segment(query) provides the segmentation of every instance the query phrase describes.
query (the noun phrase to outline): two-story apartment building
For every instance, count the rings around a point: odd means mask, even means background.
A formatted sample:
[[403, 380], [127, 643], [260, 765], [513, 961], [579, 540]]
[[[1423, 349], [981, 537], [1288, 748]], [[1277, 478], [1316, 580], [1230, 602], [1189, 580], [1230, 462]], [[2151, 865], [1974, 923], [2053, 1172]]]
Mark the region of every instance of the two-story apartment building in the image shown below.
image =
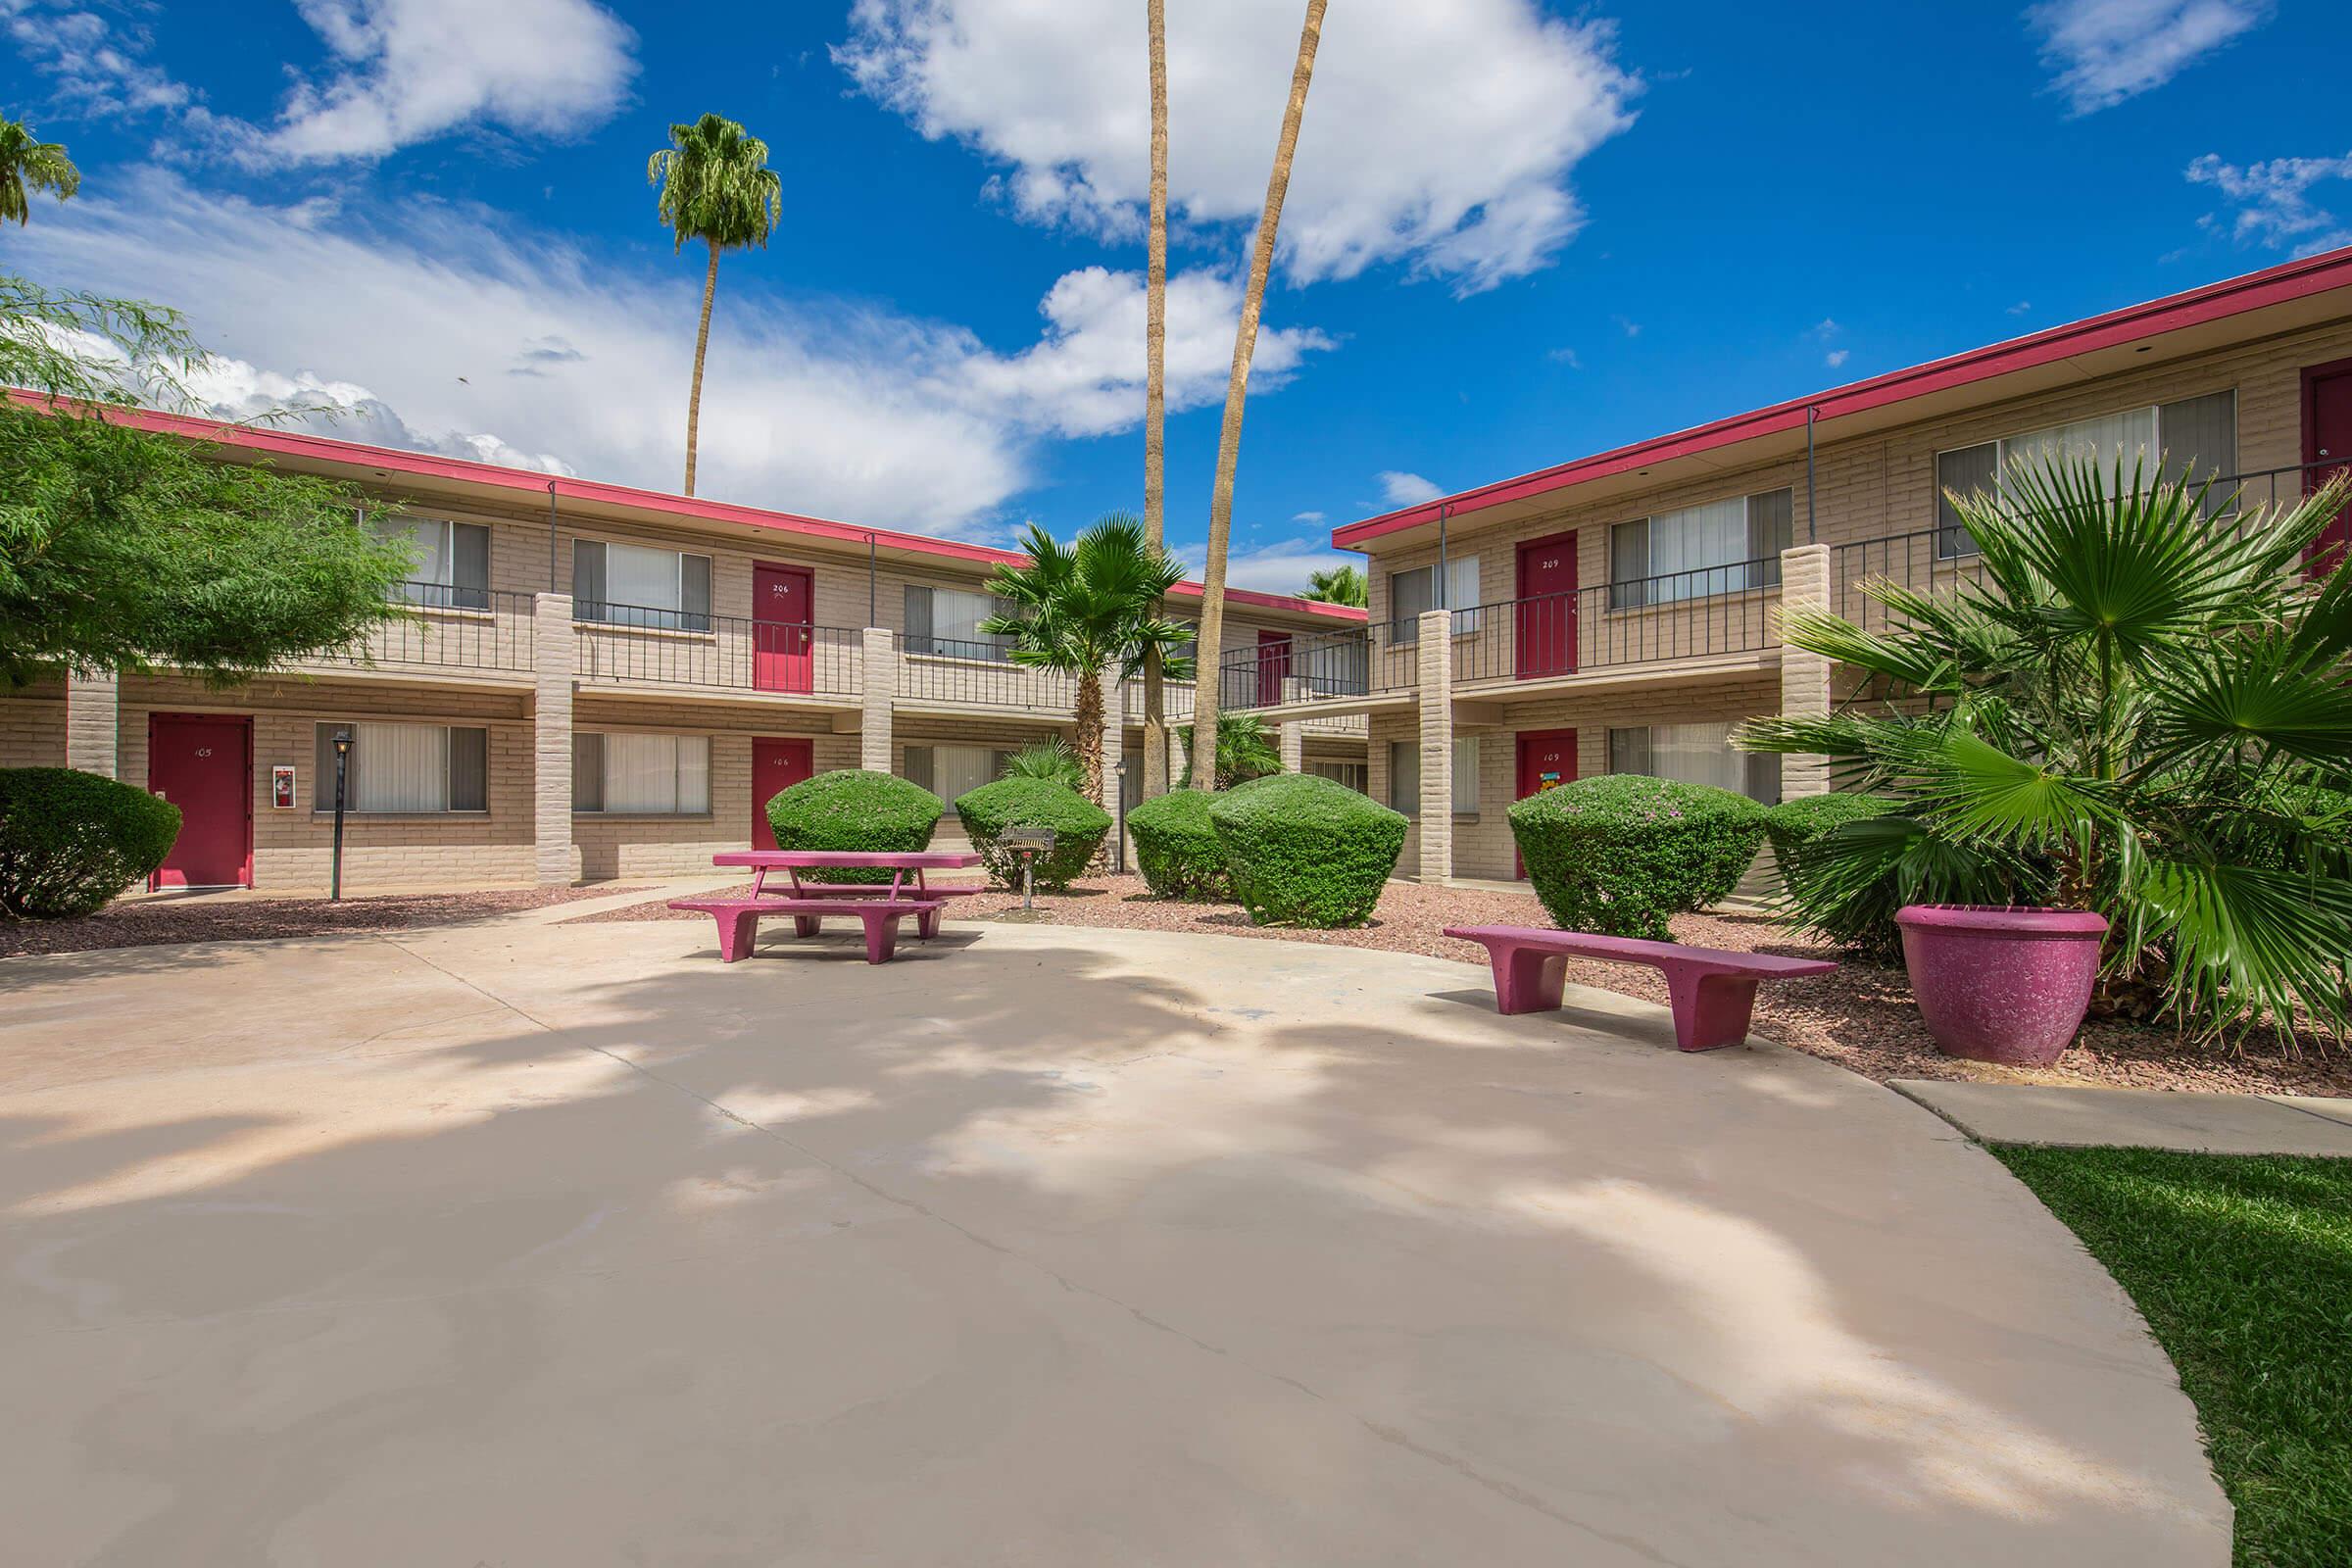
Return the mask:
[[1810, 603], [1869, 621], [1857, 583], [1881, 575], [1926, 590], [1970, 571], [1972, 548], [1943, 496], [1997, 487], [2011, 466], [2055, 452], [2206, 477], [2257, 504], [2303, 491], [2352, 458], [2352, 250], [2340, 250], [1626, 446], [1342, 526], [1333, 543], [1368, 556], [1369, 625], [1228, 654], [1223, 688], [1277, 721], [1316, 712], [1368, 718], [1368, 792], [1416, 818], [1402, 870], [1425, 878], [1509, 878], [1519, 871], [1503, 808], [1547, 784], [1611, 770], [1652, 773], [1743, 790], [1765, 801], [1830, 787], [1821, 760], [1748, 757], [1727, 745], [1731, 726], [1751, 714], [1822, 712], [1852, 690], [1839, 671], [1779, 640], [1782, 608]]
[[[995, 775], [1008, 750], [1073, 728], [1074, 682], [1015, 666], [978, 625], [993, 611], [987, 577], [1023, 557], [971, 544], [273, 430], [146, 415], [153, 427], [215, 444], [223, 458], [340, 477], [383, 501], [354, 523], [407, 533], [421, 563], [403, 592], [406, 613], [354, 648], [321, 653], [231, 691], [172, 674], [65, 679], [0, 695], [0, 765], [70, 764], [142, 785], [180, 805], [186, 820], [160, 884], [318, 889], [329, 880], [338, 736], [344, 736], [346, 889], [569, 882], [708, 870], [711, 853], [767, 841], [760, 802], [813, 771], [858, 766], [893, 771], [951, 799]], [[1225, 649], [1254, 651], [1364, 623], [1364, 611], [1239, 590], [1229, 596]], [[1282, 726], [1286, 760], [1364, 783], [1366, 718], [1312, 712]], [[1141, 686], [1112, 687], [1105, 779], [1135, 801], [1142, 785]], [[1171, 718], [1190, 719], [1191, 689], [1170, 688]], [[1171, 597], [1180, 617], [1201, 593], [1188, 582]]]

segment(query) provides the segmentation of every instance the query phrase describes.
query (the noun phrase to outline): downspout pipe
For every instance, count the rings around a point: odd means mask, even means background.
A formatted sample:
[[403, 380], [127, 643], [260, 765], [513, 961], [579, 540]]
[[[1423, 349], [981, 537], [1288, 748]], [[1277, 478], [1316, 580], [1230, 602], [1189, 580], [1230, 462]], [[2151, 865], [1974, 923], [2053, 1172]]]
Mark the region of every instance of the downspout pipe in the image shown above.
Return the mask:
[[1817, 542], [1816, 500], [1815, 425], [1818, 414], [1818, 407], [1809, 405], [1806, 411], [1806, 466], [1807, 541], [1809, 545]]
[[869, 531], [868, 535], [869, 555], [868, 570], [869, 592], [868, 627], [878, 626], [877, 611], [878, 605], [876, 576], [877, 572], [877, 547], [875, 534]]
[[557, 566], [558, 561], [558, 502], [557, 481], [551, 478], [548, 483], [548, 593], [558, 592]]
[[1447, 521], [1449, 514], [1449, 502], [1441, 502], [1439, 514], [1439, 545], [1434, 597], [1436, 609], [1446, 610], [1451, 608], [1447, 602]]

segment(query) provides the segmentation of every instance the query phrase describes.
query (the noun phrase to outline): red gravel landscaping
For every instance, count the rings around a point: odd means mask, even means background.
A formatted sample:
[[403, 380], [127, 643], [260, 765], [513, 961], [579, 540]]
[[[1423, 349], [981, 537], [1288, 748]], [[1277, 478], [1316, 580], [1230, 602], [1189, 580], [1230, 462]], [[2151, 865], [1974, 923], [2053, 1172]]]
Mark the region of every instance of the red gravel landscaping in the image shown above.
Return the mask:
[[[2339, 1055], [2199, 1048], [2161, 1028], [2102, 1021], [2088, 1024], [2056, 1069], [2014, 1072], [1938, 1054], [1917, 1015], [1902, 969], [1862, 962], [1790, 933], [1762, 915], [1706, 914], [1677, 917], [1672, 924], [1677, 940], [1696, 946], [1837, 958], [1838, 972], [1808, 981], [1759, 988], [1756, 1032], [1872, 1078], [1968, 1079], [2224, 1092], [2352, 1096], [2352, 1060]], [[1255, 927], [1237, 906], [1155, 899], [1137, 876], [1084, 880], [1065, 895], [1039, 894], [1037, 907], [1048, 922], [1111, 928], [1187, 931], [1418, 954], [1486, 966], [1483, 949], [1443, 936], [1446, 925], [1550, 923], [1533, 895], [1391, 882], [1367, 926], [1343, 932]], [[1663, 979], [1653, 970], [1570, 959], [1569, 980], [1663, 1004]], [[653, 902], [581, 915], [571, 922], [708, 918]], [[953, 905], [950, 919], [983, 919], [1019, 909], [1018, 894], [992, 891]]]
[[0, 915], [0, 957], [194, 942], [258, 941], [355, 932], [446, 925], [490, 916], [642, 891], [636, 886], [590, 885], [585, 887], [369, 896], [331, 902], [323, 898], [165, 897], [119, 902], [90, 916], [55, 921], [19, 920]]

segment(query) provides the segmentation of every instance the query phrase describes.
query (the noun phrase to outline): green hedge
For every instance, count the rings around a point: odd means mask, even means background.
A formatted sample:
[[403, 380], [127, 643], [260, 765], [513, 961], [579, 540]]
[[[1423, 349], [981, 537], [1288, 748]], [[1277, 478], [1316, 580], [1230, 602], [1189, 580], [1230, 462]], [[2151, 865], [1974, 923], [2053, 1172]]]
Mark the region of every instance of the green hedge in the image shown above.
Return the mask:
[[139, 789], [99, 775], [61, 767], [0, 768], [0, 907], [17, 916], [59, 918], [91, 914], [161, 865], [180, 833], [180, 809]]
[[1126, 816], [1141, 873], [1153, 893], [1170, 898], [1229, 900], [1233, 894], [1223, 850], [1209, 815], [1212, 794], [1181, 788], [1139, 805]]
[[[778, 793], [763, 808], [779, 850], [915, 853], [927, 849], [944, 808], [938, 797], [920, 786], [888, 774], [856, 769], [823, 772]], [[827, 873], [827, 880], [854, 883], [888, 883], [889, 871], [847, 870]]]
[[1110, 814], [1064, 784], [1049, 778], [1007, 777], [973, 789], [955, 801], [956, 813], [990, 876], [1007, 887], [1020, 887], [1021, 869], [1017, 858], [997, 848], [998, 835], [1013, 826], [1051, 828], [1056, 833], [1054, 849], [1035, 861], [1034, 872], [1037, 887], [1060, 890], [1085, 871], [1114, 823]]
[[1763, 828], [1784, 876], [1795, 875], [1804, 862], [1806, 846], [1849, 821], [1886, 815], [1900, 809], [1903, 803], [1888, 797], [1849, 791], [1790, 799], [1764, 811]]
[[1407, 829], [1407, 818], [1332, 780], [1310, 775], [1283, 774], [1250, 781], [1213, 797], [1207, 809], [1228, 868], [1234, 896], [1256, 923], [1334, 928], [1359, 925], [1369, 917], [1399, 856]]
[[1728, 896], [1754, 858], [1763, 834], [1763, 809], [1747, 798], [1719, 788], [1622, 773], [1573, 781], [1516, 802], [1507, 814], [1532, 885], [1553, 920], [1564, 929], [1669, 941], [1668, 916], [1713, 905]]

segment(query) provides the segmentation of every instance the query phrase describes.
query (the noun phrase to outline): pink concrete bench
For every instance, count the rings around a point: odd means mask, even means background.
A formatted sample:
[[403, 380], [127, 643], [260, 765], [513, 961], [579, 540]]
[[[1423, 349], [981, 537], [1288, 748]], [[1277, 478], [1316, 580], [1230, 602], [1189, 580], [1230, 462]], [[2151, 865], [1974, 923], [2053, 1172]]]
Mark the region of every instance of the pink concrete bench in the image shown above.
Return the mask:
[[[796, 896], [832, 898], [864, 896], [870, 898], [879, 898], [888, 890], [879, 884], [824, 884], [801, 881], [796, 890]], [[927, 885], [914, 891], [912, 897], [921, 902], [941, 901], [988, 892], [988, 887], [977, 885], [954, 886]], [[941, 912], [937, 907], [923, 911], [918, 921], [918, 936], [927, 941], [937, 935]]]
[[711, 913], [718, 926], [721, 962], [735, 962], [752, 953], [759, 919], [765, 914], [791, 914], [797, 938], [817, 935], [824, 915], [857, 915], [862, 923], [868, 963], [886, 963], [894, 955], [899, 923], [909, 915], [917, 918], [919, 935], [933, 935], [943, 902], [934, 898], [860, 899], [756, 896], [748, 898], [682, 899], [669, 902], [672, 908]]
[[1742, 1044], [1748, 1030], [1758, 981], [1800, 978], [1836, 970], [1836, 962], [1690, 947], [1670, 943], [1531, 927], [1446, 927], [1446, 935], [1483, 945], [1490, 955], [1499, 1013], [1512, 1014], [1554, 1009], [1562, 1004], [1565, 959], [1571, 956], [1650, 966], [1664, 971], [1679, 1048], [1689, 1053]]

